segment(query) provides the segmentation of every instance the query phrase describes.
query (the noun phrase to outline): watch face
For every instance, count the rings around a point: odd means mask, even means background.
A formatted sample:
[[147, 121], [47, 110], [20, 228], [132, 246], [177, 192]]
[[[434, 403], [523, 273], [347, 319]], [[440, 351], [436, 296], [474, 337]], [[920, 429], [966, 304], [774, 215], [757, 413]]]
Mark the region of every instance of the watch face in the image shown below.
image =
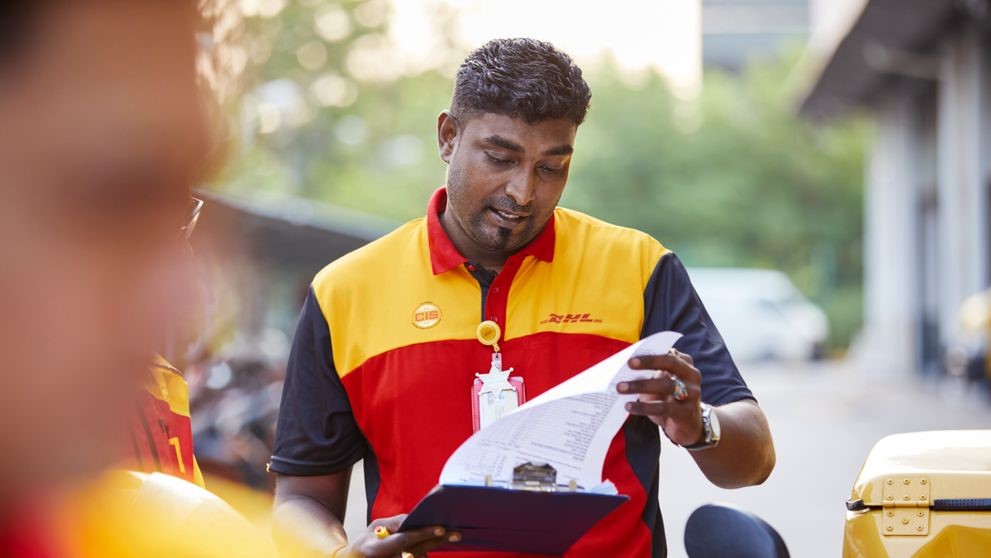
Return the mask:
[[715, 408], [710, 407], [709, 420], [710, 427], [713, 441], [718, 441], [721, 435], [720, 426], [717, 413]]

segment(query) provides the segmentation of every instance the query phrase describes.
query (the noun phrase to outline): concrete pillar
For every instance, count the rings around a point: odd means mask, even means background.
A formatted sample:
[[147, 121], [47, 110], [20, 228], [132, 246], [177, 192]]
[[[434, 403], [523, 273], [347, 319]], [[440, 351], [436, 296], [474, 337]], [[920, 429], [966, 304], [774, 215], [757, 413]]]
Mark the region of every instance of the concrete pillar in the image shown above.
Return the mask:
[[917, 115], [910, 96], [893, 90], [877, 110], [875, 136], [867, 171], [865, 201], [865, 325], [858, 360], [866, 372], [884, 374], [911, 374], [915, 369], [916, 319], [915, 294], [917, 290], [915, 262], [915, 179], [914, 164], [918, 148], [915, 135]]
[[982, 185], [980, 192], [982, 210], [979, 215], [980, 247], [984, 263], [981, 283], [984, 288], [991, 287], [991, 31], [985, 29], [982, 36], [977, 43], [980, 77], [978, 81], [981, 116], [978, 118], [979, 126], [980, 144], [978, 150], [980, 180]]
[[944, 46], [939, 87], [938, 116], [939, 157], [938, 162], [940, 235], [940, 335], [944, 348], [959, 342], [961, 333], [957, 315], [960, 304], [969, 295], [985, 287], [988, 282], [988, 152], [991, 148], [991, 132], [987, 127], [991, 98], [988, 86], [989, 81], [987, 45], [977, 28], [965, 28], [948, 38]]

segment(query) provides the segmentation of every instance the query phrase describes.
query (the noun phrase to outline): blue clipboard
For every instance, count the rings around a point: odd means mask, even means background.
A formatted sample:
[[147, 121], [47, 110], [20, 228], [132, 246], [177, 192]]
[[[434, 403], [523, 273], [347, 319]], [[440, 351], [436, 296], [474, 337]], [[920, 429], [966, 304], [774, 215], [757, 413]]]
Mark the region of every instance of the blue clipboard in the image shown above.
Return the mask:
[[419, 502], [400, 527], [400, 531], [439, 525], [462, 534], [462, 541], [456, 544], [447, 545], [433, 552], [450, 551], [501, 551], [556, 555], [563, 554], [592, 527], [629, 499], [629, 496], [566, 491], [544, 492], [484, 486], [440, 485]]

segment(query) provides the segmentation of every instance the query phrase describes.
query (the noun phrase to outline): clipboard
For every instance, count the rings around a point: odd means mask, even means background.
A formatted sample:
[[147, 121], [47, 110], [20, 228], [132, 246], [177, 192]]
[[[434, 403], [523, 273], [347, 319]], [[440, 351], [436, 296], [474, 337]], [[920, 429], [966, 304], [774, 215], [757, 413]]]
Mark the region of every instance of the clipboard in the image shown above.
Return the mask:
[[432, 552], [455, 551], [500, 551], [555, 555], [562, 555], [593, 526], [630, 498], [624, 495], [578, 491], [573, 485], [570, 489], [550, 484], [527, 482], [527, 488], [519, 488], [520, 484], [514, 482], [512, 487], [500, 486], [440, 485], [421, 500], [404, 521], [399, 530], [403, 531], [439, 525], [461, 534], [462, 539], [458, 544], [446, 545]]

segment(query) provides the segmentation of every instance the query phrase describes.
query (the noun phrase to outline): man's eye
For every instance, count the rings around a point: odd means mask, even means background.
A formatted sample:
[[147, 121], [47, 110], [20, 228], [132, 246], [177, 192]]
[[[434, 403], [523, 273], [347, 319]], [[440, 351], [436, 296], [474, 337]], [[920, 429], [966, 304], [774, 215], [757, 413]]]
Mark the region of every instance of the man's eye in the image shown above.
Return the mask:
[[507, 166], [513, 163], [511, 160], [504, 159], [496, 157], [489, 153], [485, 153], [486, 156], [489, 162], [497, 166]]
[[539, 168], [543, 171], [548, 174], [557, 175], [563, 173], [563, 167], [555, 168], [544, 165]]

